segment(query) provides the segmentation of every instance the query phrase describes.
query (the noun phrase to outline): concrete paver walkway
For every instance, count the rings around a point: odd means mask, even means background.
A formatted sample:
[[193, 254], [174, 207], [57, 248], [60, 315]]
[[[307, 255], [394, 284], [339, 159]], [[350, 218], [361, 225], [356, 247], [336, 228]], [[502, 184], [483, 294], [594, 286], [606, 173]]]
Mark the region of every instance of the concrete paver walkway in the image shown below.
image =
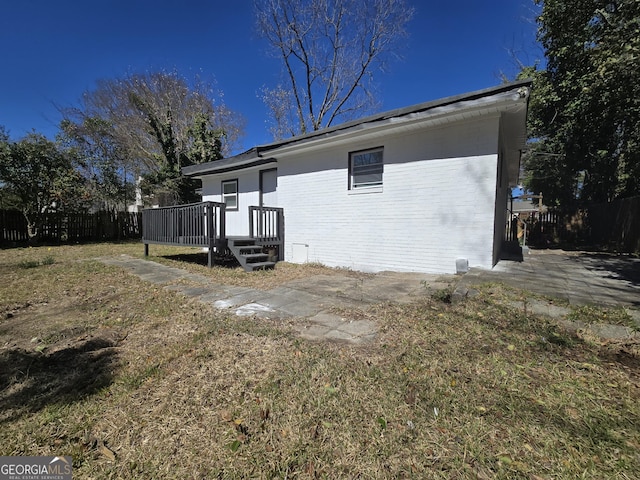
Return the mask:
[[640, 308], [640, 259], [627, 256], [619, 256], [603, 253], [571, 252], [560, 250], [531, 250], [522, 262], [508, 261], [501, 261], [491, 270], [472, 269], [462, 280], [463, 284], [469, 285], [486, 282], [498, 282], [552, 297], [563, 299], [571, 305], [583, 305], [590, 304], [636, 308]]
[[[531, 250], [521, 262], [511, 261], [501, 261], [491, 270], [473, 269], [462, 278], [455, 289], [454, 297], [463, 297], [473, 290], [474, 285], [490, 282], [498, 282], [535, 293], [553, 299], [558, 299], [568, 303], [569, 308], [555, 302], [532, 299], [527, 299], [527, 307], [531, 312], [557, 318], [565, 317], [574, 306], [591, 305], [610, 307], [623, 307], [639, 329], [640, 327], [640, 259], [625, 255], [615, 255], [603, 253], [573, 252], [558, 250]], [[599, 338], [638, 338], [637, 329], [616, 325], [590, 325], [589, 327]], [[564, 323], [570, 328], [585, 329], [586, 325]]]
[[[375, 323], [365, 319], [351, 320], [335, 314], [335, 307], [354, 307], [366, 309], [370, 305], [383, 302], [409, 302], [438, 290], [456, 285], [454, 297], [463, 298], [479, 283], [498, 282], [568, 302], [570, 306], [592, 304], [610, 306], [624, 306], [640, 328], [640, 259], [624, 256], [553, 250], [531, 251], [522, 262], [501, 261], [491, 270], [473, 269], [463, 276], [386, 272], [371, 274], [320, 275], [295, 280], [266, 291], [244, 287], [216, 284], [207, 276], [124, 255], [117, 257], [99, 259], [105, 263], [122, 267], [137, 275], [143, 280], [155, 283], [221, 309], [227, 309], [237, 315], [276, 319], [296, 319], [294, 327], [302, 337], [319, 340], [335, 340], [357, 343], [372, 341], [377, 332]], [[567, 307], [543, 300], [528, 300], [527, 308], [532, 312], [562, 318], [571, 310]], [[629, 327], [605, 326], [602, 335], [612, 338], [636, 335]]]
[[263, 318], [278, 319], [296, 318], [302, 320], [295, 322], [294, 327], [302, 337], [311, 339], [345, 341], [351, 343], [361, 343], [371, 341], [378, 332], [375, 323], [365, 319], [351, 320], [332, 313], [335, 307], [358, 307], [365, 308], [373, 304], [390, 301], [397, 302], [410, 302], [437, 289], [447, 288], [455, 279], [451, 276], [385, 272], [374, 275], [361, 274], [351, 275], [321, 275], [295, 280], [266, 291], [243, 287], [215, 284], [207, 276], [190, 273], [180, 269], [123, 255], [118, 257], [100, 259], [103, 263], [119, 266], [130, 271], [144, 280], [161, 285], [166, 289], [176, 291], [219, 309], [227, 309], [239, 316], [255, 316]]

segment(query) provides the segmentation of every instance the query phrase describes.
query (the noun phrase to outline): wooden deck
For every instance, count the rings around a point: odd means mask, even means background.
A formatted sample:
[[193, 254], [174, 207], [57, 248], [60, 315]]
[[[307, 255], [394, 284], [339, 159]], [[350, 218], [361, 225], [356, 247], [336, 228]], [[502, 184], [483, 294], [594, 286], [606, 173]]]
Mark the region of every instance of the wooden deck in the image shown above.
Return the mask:
[[[233, 253], [245, 270], [253, 270], [247, 266], [247, 258], [240, 256], [242, 252], [230, 247], [236, 244], [237, 237], [226, 237], [226, 207], [224, 203], [212, 202], [200, 202], [200, 203], [142, 210], [142, 240], [145, 250], [145, 256], [148, 256], [149, 244], [157, 244], [208, 248], [208, 267], [214, 266], [216, 256]], [[266, 251], [263, 256], [268, 257], [268, 251], [272, 250], [277, 252], [277, 261], [284, 260], [284, 212], [282, 208], [250, 206], [249, 211], [249, 229], [248, 236], [240, 238], [251, 240], [251, 245], [255, 245]], [[252, 258], [265, 266], [265, 262], [258, 259], [258, 252], [254, 250]]]

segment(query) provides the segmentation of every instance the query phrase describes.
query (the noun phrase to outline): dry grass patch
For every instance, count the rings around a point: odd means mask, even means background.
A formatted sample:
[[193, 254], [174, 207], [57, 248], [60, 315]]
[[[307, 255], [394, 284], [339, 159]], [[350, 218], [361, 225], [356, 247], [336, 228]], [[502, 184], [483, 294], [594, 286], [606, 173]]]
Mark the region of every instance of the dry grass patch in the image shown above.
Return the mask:
[[207, 268], [207, 254], [190, 249], [171, 247], [160, 248], [153, 245], [152, 254], [149, 258], [153, 261], [166, 265], [178, 268], [208, 277], [213, 283], [253, 288], [261, 290], [268, 290], [295, 280], [317, 275], [349, 275], [358, 278], [367, 275], [362, 273], [338, 268], [332, 268], [316, 263], [308, 263], [303, 265], [284, 262], [278, 262], [273, 269], [253, 271], [249, 276], [240, 266], [229, 266], [217, 265], [212, 268]]
[[333, 276], [334, 275], [347, 275], [359, 278], [363, 273], [343, 269], [327, 267], [321, 264], [296, 264], [284, 262], [278, 262], [272, 270], [261, 270], [253, 272], [249, 276], [240, 266], [232, 269], [225, 267], [215, 267], [211, 269], [205, 268], [205, 270], [193, 268], [191, 265], [186, 269], [195, 273], [200, 273], [211, 278], [214, 282], [228, 285], [241, 286], [263, 290], [269, 290], [292, 281], [319, 275]]
[[508, 305], [518, 293], [494, 285], [481, 288], [479, 296], [454, 306], [430, 297], [409, 305], [381, 304], [369, 310], [343, 313], [375, 320], [381, 333], [375, 343], [364, 347], [303, 341], [290, 334], [286, 324], [226, 316], [100, 263], [75, 259], [102, 256], [101, 247], [91, 246], [69, 251], [52, 249], [55, 263], [27, 269], [18, 267], [19, 260], [36, 260], [40, 252], [0, 251], [0, 273], [12, 283], [0, 286], [0, 455], [72, 454], [76, 478], [503, 478], [637, 478], [640, 471], [640, 387], [638, 358], [623, 345], [588, 343], [570, 336], [548, 320], [524, 314]]

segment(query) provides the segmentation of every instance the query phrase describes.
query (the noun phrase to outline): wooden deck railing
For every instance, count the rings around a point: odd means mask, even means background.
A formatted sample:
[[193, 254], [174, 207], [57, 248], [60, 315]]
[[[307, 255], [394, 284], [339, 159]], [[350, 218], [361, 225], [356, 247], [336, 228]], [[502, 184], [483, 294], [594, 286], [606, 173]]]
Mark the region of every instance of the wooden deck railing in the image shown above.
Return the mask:
[[207, 247], [209, 251], [209, 267], [213, 262], [213, 251], [226, 246], [225, 219], [225, 204], [214, 202], [203, 202], [193, 204], [142, 210], [142, 223], [143, 227], [142, 240], [145, 246], [145, 256], [148, 256], [148, 244], [178, 245], [196, 247]]
[[253, 239], [260, 245], [277, 247], [279, 260], [284, 260], [284, 237], [285, 233], [284, 218], [284, 212], [283, 208], [273, 207], [265, 207], [249, 206], [249, 236]]
[[[145, 249], [145, 256], [148, 256], [149, 244], [156, 244], [198, 247], [207, 247], [209, 252], [208, 266], [213, 266], [214, 253], [226, 252], [227, 246], [227, 241], [225, 225], [225, 204], [214, 202], [202, 202], [194, 204], [148, 209], [142, 211], [142, 239]], [[278, 260], [284, 260], [284, 212], [282, 208], [249, 206], [249, 237], [253, 239], [257, 245], [277, 248]]]

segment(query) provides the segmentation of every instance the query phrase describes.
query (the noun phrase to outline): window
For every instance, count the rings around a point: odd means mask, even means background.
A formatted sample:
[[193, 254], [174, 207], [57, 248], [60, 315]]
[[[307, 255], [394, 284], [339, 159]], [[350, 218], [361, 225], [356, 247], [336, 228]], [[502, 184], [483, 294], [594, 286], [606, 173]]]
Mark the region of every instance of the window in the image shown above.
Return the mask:
[[381, 187], [383, 183], [383, 148], [377, 148], [369, 150], [351, 153], [349, 167], [349, 190], [356, 190], [372, 189], [374, 187]]
[[222, 181], [222, 202], [226, 204], [226, 210], [238, 210], [238, 179]]

